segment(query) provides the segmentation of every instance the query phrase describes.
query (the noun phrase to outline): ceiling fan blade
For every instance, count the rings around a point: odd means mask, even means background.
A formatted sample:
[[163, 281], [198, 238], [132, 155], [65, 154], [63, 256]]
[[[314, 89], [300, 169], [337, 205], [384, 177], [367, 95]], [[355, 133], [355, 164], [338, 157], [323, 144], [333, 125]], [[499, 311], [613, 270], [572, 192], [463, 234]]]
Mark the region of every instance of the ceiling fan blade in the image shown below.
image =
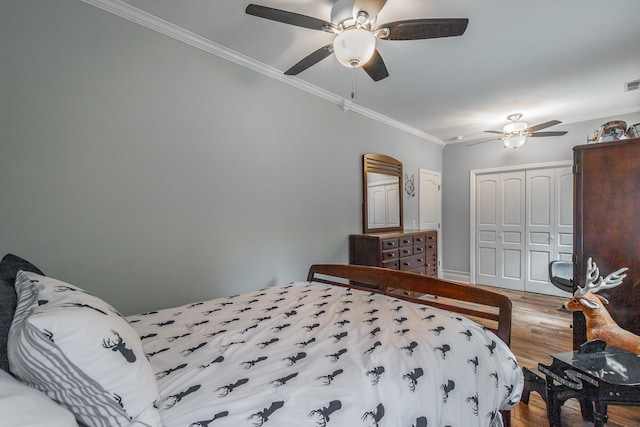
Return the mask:
[[459, 36], [465, 32], [469, 20], [465, 18], [452, 18], [448, 19], [421, 19], [397, 21], [380, 25], [373, 31], [377, 31], [386, 27], [389, 31], [389, 35], [384, 39], [391, 40], [409, 40], [426, 39], [446, 37]]
[[490, 133], [499, 134], [503, 134], [503, 132], [501, 131], [500, 131], [487, 130], [483, 132]]
[[376, 82], [381, 80], [389, 76], [389, 74], [385, 64], [382, 58], [377, 49], [376, 49], [371, 59], [362, 67], [369, 76]]
[[566, 131], [548, 131], [544, 132], [535, 132], [528, 136], [532, 137], [541, 137], [560, 136], [564, 135], [568, 132]]
[[304, 58], [284, 73], [284, 74], [289, 75], [296, 75], [319, 62], [329, 56], [333, 53], [333, 44], [331, 43], [313, 52]]
[[540, 130], [545, 129], [549, 127], [554, 126], [561, 123], [562, 122], [557, 120], [553, 120], [544, 123], [533, 126], [530, 127], [525, 130], [528, 132], [536, 132]]
[[386, 4], [387, 0], [355, 0], [354, 9], [354, 15], [357, 15], [358, 11], [363, 11], [367, 12], [370, 18], [373, 19], [375, 18]]
[[324, 31], [335, 26], [327, 21], [296, 13], [268, 7], [253, 4], [249, 4], [245, 11], [247, 14], [275, 21], [305, 28]]

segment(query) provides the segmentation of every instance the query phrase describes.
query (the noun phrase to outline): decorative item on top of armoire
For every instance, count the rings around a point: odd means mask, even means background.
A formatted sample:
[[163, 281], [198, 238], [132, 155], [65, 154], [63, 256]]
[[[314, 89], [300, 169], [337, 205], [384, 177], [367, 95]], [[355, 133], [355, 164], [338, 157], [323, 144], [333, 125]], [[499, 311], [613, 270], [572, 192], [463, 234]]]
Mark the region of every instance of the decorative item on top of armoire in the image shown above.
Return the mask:
[[609, 346], [619, 347], [635, 353], [640, 354], [640, 337], [620, 327], [613, 319], [605, 307], [609, 303], [606, 298], [596, 294], [602, 290], [614, 288], [622, 284], [627, 275], [623, 273], [629, 269], [622, 268], [609, 274], [603, 279], [596, 264], [590, 257], [587, 261], [587, 270], [584, 287], [577, 287], [573, 297], [562, 306], [572, 312], [581, 311], [586, 319], [586, 332], [588, 341], [602, 340]]
[[[614, 321], [622, 328], [634, 334], [640, 334], [640, 287], [634, 286], [640, 278], [640, 138], [574, 146], [574, 290], [585, 286], [587, 258], [591, 257], [597, 260], [599, 268], [606, 274], [624, 266], [630, 268], [622, 286], [600, 292], [609, 300], [608, 311]], [[573, 346], [576, 351], [587, 339], [586, 320], [582, 312], [573, 312]]]

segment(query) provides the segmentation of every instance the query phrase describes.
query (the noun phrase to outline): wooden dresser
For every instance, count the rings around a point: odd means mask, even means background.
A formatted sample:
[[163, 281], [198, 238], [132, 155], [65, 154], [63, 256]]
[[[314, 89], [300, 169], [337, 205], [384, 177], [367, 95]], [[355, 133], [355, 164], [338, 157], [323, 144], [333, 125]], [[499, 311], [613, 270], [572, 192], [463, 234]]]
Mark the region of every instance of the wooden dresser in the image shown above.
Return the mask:
[[349, 260], [350, 264], [374, 266], [404, 271], [437, 277], [438, 273], [437, 240], [437, 231], [413, 231], [349, 235]]
[[[606, 307], [615, 321], [622, 327], [636, 334], [640, 333], [640, 139], [611, 142], [574, 146], [574, 285], [584, 286], [587, 258], [592, 257], [603, 277], [622, 267], [628, 267], [627, 275], [621, 286], [598, 293], [609, 299], [610, 303]], [[574, 349], [586, 340], [586, 322], [582, 313], [574, 313]]]

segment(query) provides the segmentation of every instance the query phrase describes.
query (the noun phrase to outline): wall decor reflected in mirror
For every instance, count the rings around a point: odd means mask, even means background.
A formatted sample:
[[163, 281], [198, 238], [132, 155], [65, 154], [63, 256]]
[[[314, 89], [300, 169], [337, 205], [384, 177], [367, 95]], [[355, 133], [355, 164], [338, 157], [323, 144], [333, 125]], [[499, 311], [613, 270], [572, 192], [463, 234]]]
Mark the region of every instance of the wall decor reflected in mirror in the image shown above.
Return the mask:
[[401, 162], [389, 156], [373, 153], [363, 155], [363, 233], [403, 231], [403, 212], [402, 181], [403, 171]]

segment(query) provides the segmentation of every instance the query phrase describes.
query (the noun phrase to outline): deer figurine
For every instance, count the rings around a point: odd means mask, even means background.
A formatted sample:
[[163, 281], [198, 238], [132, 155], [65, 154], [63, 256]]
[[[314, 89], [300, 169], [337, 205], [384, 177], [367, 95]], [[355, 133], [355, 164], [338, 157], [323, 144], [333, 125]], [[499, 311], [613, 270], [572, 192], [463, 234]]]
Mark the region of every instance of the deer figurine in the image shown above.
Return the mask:
[[607, 299], [597, 294], [600, 290], [613, 288], [621, 284], [626, 276], [627, 268], [622, 268], [608, 275], [603, 279], [597, 266], [590, 257], [587, 261], [586, 279], [584, 287], [579, 287], [569, 301], [563, 304], [563, 308], [573, 312], [581, 311], [586, 318], [587, 340], [599, 339], [605, 341], [608, 346], [615, 346], [635, 353], [640, 354], [640, 337], [620, 327], [613, 319], [604, 305], [609, 303]]

